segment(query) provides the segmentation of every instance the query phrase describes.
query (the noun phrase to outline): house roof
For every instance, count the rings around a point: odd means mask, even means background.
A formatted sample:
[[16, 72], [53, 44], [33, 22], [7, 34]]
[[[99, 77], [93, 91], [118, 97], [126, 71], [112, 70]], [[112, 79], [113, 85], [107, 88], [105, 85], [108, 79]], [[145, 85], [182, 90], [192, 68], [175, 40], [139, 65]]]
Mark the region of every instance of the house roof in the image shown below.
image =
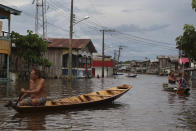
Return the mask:
[[157, 56], [157, 59], [168, 59], [170, 57], [166, 56]]
[[[87, 47], [85, 46], [89, 46], [89, 48], [90, 48], [92, 52], [97, 52], [91, 40], [92, 39], [72, 39], [72, 48], [75, 49], [81, 49]], [[64, 48], [68, 49], [69, 47], [69, 39], [67, 38], [48, 38], [49, 42], [49, 43], [48, 47], [51, 48]]]
[[173, 62], [178, 62], [178, 56], [169, 56], [170, 61]]
[[17, 10], [7, 6], [0, 4], [0, 19], [7, 19], [9, 14], [18, 15], [22, 14], [21, 13], [21, 11]]

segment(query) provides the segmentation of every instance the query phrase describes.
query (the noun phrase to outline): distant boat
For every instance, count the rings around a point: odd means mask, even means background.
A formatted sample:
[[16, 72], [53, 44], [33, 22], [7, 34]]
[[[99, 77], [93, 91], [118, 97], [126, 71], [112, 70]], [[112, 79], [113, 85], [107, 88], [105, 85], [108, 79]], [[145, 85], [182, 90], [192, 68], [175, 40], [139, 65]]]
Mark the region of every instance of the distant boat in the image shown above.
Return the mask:
[[113, 75], [125, 75], [122, 73], [116, 73]]
[[137, 77], [137, 74], [128, 74], [127, 77]]
[[43, 106], [20, 106], [12, 104], [11, 106], [17, 111], [22, 113], [25, 112], [29, 112], [48, 111], [54, 111], [57, 109], [64, 109], [83, 108], [87, 108], [90, 106], [96, 106], [100, 104], [101, 105], [106, 103], [108, 104], [112, 102], [121, 96], [132, 88], [132, 86], [125, 84], [120, 86], [119, 86], [103, 90], [86, 94], [81, 95], [77, 96], [68, 97], [64, 98], [51, 100], [47, 100], [45, 105]]

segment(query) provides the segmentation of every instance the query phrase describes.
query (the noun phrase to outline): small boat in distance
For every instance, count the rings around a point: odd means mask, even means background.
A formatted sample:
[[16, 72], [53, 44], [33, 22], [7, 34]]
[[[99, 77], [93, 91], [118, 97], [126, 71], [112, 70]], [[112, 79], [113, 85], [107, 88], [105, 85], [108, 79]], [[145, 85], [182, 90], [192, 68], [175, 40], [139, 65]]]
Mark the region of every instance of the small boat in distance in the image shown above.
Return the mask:
[[137, 74], [128, 73], [127, 77], [137, 77]]
[[132, 86], [125, 84], [120, 86], [119, 86], [103, 90], [90, 93], [77, 96], [75, 96], [63, 98], [51, 100], [47, 100], [45, 105], [43, 106], [23, 106], [13, 105], [12, 103], [12, 108], [21, 113], [25, 112], [29, 112], [48, 111], [54, 111], [57, 109], [62, 109], [79, 108], [87, 108], [90, 106], [96, 106], [99, 104], [112, 103], [113, 101], [121, 96], [132, 88]]

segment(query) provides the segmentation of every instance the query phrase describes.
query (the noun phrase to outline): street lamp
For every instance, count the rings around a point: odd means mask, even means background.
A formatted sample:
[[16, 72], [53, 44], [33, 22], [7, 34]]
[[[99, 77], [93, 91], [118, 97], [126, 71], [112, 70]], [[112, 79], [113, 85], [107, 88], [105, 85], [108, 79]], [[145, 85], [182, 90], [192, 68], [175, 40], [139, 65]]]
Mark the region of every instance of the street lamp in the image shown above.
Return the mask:
[[[71, 0], [71, 4], [70, 19], [70, 25], [69, 40], [69, 53], [68, 68], [68, 80], [71, 80], [72, 78], [72, 42], [73, 28], [73, 0]], [[85, 18], [81, 20], [74, 24], [75, 25], [84, 20], [88, 19], [90, 17], [86, 16]]]
[[91, 17], [87, 16], [85, 16], [83, 19], [79, 20], [72, 25], [74, 26], [79, 23]]

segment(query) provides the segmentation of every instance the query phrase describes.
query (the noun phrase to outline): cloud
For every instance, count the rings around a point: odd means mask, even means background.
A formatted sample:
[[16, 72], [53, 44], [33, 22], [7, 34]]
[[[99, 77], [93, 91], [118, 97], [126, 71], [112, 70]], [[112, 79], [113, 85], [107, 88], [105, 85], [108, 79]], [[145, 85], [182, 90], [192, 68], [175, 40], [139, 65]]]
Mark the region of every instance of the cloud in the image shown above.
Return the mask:
[[20, 9], [18, 8], [23, 7], [24, 7], [24, 6], [29, 4], [32, 2], [28, 0], [23, 1], [25, 0], [2, 0], [1, 4], [8, 5], [14, 8]]
[[122, 24], [124, 25], [121, 25], [113, 28], [119, 31], [128, 32], [141, 32], [152, 31], [156, 31], [164, 29], [169, 27], [169, 24], [161, 25], [153, 25], [149, 27], [145, 28], [143, 28], [139, 26], [134, 24], [126, 25]]
[[[178, 1], [180, 0], [141, 0], [143, 1], [135, 0], [88, 0], [82, 0], [80, 1], [74, 1], [74, 12], [76, 15], [77, 20], [82, 18], [86, 16], [90, 16], [90, 18], [74, 26], [74, 38], [91, 38], [95, 46], [99, 53], [101, 53], [102, 45], [102, 33], [98, 30], [106, 28], [110, 29], [114, 29], [121, 32], [135, 35], [141, 37], [159, 41], [171, 43], [171, 48], [165, 47], [165, 45], [159, 45], [155, 41], [154, 45], [143, 42], [139, 42], [132, 39], [129, 36], [117, 35], [117, 33], [105, 33], [105, 40], [106, 46], [112, 45], [114, 49], [112, 50], [107, 50], [107, 54], [113, 55], [113, 50], [118, 48], [121, 45], [126, 45], [127, 47], [123, 49], [124, 57], [121, 57], [122, 60], [126, 60], [131, 58], [135, 58], [142, 59], [146, 57], [156, 57], [156, 55], [170, 55], [172, 54], [177, 55], [177, 51], [175, 49], [175, 38], [183, 33], [183, 24], [191, 24], [195, 25], [196, 17], [196, 13], [191, 7], [191, 0], [187, 1], [187, 0]], [[47, 11], [48, 31], [48, 37], [69, 37], [70, 0], [48, 0], [49, 8]], [[20, 33], [25, 34], [27, 29], [34, 30], [35, 17], [35, 5], [32, 5], [32, 0], [2, 0], [1, 3], [18, 9], [22, 11], [22, 14], [19, 16], [12, 16], [11, 21], [11, 29]], [[6, 27], [6, 20], [3, 26]], [[40, 25], [40, 33], [42, 27]]]
[[143, 9], [138, 8], [136, 9], [122, 9], [122, 12], [125, 13], [130, 13], [134, 12], [143, 11]]

